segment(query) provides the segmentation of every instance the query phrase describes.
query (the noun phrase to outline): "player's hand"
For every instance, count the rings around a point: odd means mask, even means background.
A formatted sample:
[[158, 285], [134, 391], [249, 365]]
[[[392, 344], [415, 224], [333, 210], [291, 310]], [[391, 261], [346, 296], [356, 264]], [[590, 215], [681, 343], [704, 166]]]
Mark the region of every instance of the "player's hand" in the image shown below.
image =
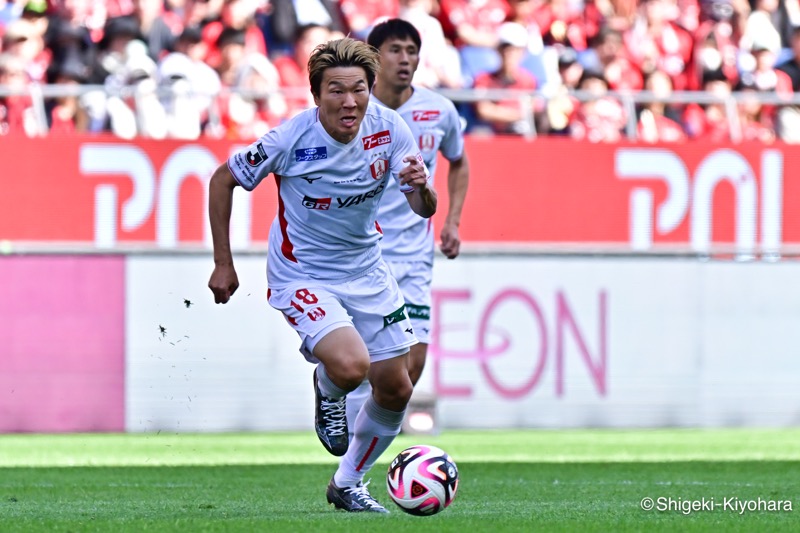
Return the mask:
[[409, 155], [403, 158], [403, 162], [410, 163], [399, 172], [400, 183], [403, 185], [411, 186], [415, 189], [423, 188], [427, 184], [428, 178], [426, 169], [420, 156]]
[[450, 223], [445, 223], [440, 234], [441, 240], [440, 249], [445, 256], [449, 259], [454, 259], [459, 255], [460, 249], [460, 239], [458, 227], [456, 224]]
[[214, 295], [215, 303], [219, 303], [226, 304], [239, 286], [238, 277], [232, 264], [230, 265], [216, 265], [209, 281], [208, 286]]

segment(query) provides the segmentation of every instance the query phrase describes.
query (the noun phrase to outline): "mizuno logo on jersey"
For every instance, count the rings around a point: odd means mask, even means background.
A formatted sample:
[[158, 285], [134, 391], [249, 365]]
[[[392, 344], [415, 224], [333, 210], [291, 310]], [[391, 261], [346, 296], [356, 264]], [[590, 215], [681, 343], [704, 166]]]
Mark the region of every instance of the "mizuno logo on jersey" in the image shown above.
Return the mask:
[[331, 198], [315, 198], [304, 196], [303, 200], [302, 205], [308, 209], [323, 210], [329, 210], [331, 205]]
[[263, 162], [268, 159], [268, 157], [262, 145], [259, 141], [255, 146], [250, 147], [248, 151], [245, 156], [246, 161], [248, 165], [255, 167], [259, 165]]
[[376, 196], [383, 190], [385, 185], [382, 182], [378, 187], [365, 193], [344, 198], [337, 198], [338, 208], [344, 208], [358, 205]]
[[317, 147], [295, 149], [295, 158], [296, 162], [302, 162], [319, 160], [323, 159], [327, 159], [327, 148], [323, 146]]
[[406, 319], [405, 306], [402, 306], [396, 310], [388, 315], [383, 317], [384, 327], [401, 321]]
[[362, 138], [362, 141], [364, 150], [368, 150], [391, 142], [391, 138], [389, 130], [385, 130]]
[[436, 110], [416, 110], [412, 111], [412, 121], [435, 121], [439, 119], [440, 115], [440, 111]]
[[306, 181], [310, 184], [313, 184], [313, 182], [322, 178], [322, 176], [314, 177], [315, 178], [303, 176], [305, 177], [302, 177], [300, 178]]

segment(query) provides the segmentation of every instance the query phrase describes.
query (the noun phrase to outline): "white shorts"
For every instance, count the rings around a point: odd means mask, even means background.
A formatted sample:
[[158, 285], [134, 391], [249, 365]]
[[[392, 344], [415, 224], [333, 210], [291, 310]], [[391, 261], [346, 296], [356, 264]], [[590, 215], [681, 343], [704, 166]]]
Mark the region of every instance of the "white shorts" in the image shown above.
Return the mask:
[[313, 355], [314, 346], [328, 333], [341, 327], [354, 326], [366, 344], [372, 362], [393, 358], [408, 352], [409, 347], [417, 343], [410, 321], [406, 312], [402, 295], [386, 264], [382, 263], [378, 268], [354, 280], [338, 283], [309, 280], [296, 282], [278, 290], [268, 290], [268, 301], [272, 307], [282, 312], [289, 323], [297, 332], [301, 339], [300, 351], [310, 363], [320, 362]]
[[430, 264], [422, 261], [406, 262], [393, 261], [388, 263], [390, 269], [399, 286], [406, 304], [406, 308], [415, 334], [420, 343], [430, 344], [430, 316], [431, 298], [432, 268]]

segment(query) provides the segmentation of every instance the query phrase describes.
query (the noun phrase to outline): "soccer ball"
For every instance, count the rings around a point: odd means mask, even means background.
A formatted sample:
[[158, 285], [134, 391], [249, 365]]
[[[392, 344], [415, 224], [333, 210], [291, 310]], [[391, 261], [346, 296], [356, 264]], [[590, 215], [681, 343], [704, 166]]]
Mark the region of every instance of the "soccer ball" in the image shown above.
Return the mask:
[[387, 488], [391, 499], [404, 511], [415, 516], [428, 516], [438, 513], [451, 504], [455, 497], [458, 485], [458, 471], [455, 463], [446, 452], [436, 447], [428, 445], [414, 445], [400, 452], [392, 461], [387, 472]]

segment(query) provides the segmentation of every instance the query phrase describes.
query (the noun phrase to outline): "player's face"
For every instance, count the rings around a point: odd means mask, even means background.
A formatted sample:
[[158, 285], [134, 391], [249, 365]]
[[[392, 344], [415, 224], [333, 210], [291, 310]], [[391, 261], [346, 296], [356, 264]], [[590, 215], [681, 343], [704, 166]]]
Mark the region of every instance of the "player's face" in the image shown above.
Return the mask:
[[415, 43], [409, 38], [402, 39], [389, 38], [380, 46], [381, 69], [378, 76], [381, 84], [398, 88], [409, 87], [419, 64], [419, 50]]
[[322, 125], [331, 137], [342, 143], [349, 143], [357, 134], [369, 101], [369, 89], [366, 73], [362, 67], [349, 66], [327, 68], [323, 73], [320, 89], [320, 94], [314, 96], [315, 103], [319, 108], [319, 115]]

